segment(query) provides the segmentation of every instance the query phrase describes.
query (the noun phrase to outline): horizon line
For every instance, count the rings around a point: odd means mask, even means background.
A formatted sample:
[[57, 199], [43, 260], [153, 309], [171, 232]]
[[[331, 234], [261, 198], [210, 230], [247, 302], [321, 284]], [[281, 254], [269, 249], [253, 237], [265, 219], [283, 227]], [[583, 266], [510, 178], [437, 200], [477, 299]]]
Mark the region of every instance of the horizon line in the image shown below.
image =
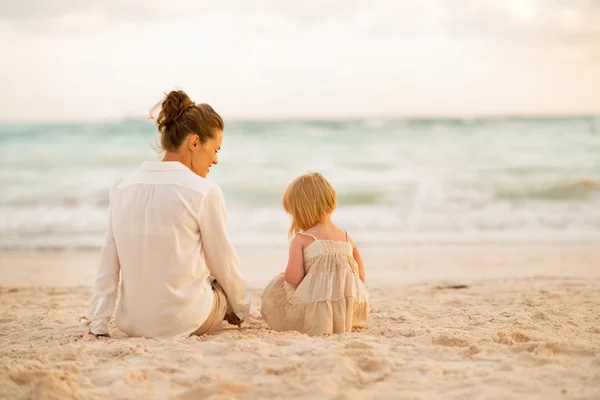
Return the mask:
[[[269, 122], [296, 121], [300, 122], [321, 121], [358, 121], [381, 120], [385, 121], [396, 120], [412, 121], [427, 120], [458, 120], [463, 121], [476, 120], [521, 119], [555, 119], [584, 118], [600, 118], [600, 111], [596, 112], [566, 113], [508, 113], [504, 114], [498, 113], [464, 114], [434, 114], [378, 115], [348, 116], [335, 115], [327, 116], [222, 116], [225, 121], [229, 120], [235, 122]], [[114, 123], [152, 121], [149, 117], [129, 115], [125, 115], [121, 117], [102, 118], [56, 119], [5, 120], [0, 119], [0, 124], [50, 124], [73, 123]]]

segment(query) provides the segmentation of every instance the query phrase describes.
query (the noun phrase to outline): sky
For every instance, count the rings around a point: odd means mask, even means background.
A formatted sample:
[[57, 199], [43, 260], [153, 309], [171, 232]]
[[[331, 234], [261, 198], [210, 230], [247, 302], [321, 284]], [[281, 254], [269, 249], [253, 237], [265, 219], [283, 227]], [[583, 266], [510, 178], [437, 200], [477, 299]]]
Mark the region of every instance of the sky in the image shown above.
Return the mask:
[[223, 116], [241, 118], [314, 118], [436, 116], [600, 114], [600, 0], [295, 0], [208, 1], [106, 0], [99, 2], [75, 0], [3, 0], [0, 5], [0, 121], [116, 120], [126, 117], [144, 117], [168, 90], [182, 88], [196, 102], [208, 102]]

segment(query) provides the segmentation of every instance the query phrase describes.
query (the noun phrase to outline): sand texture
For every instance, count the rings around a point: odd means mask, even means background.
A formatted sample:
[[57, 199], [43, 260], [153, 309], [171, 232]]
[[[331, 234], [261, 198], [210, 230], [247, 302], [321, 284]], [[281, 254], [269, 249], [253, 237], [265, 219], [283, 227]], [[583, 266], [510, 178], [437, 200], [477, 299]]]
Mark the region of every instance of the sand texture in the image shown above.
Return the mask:
[[[269, 330], [259, 314], [261, 288], [251, 290], [253, 306], [250, 322], [241, 328], [229, 326], [213, 336], [193, 337], [180, 341], [158, 341], [140, 338], [127, 338], [112, 324], [112, 337], [97, 339], [79, 330], [78, 323], [89, 302], [90, 286], [4, 286], [0, 288], [0, 398], [31, 399], [132, 399], [235, 399], [287, 398], [300, 399], [431, 399], [437, 398], [476, 399], [525, 398], [564, 399], [600, 399], [600, 278], [591, 264], [600, 260], [596, 246], [585, 246], [576, 251], [571, 247], [560, 254], [568, 254], [560, 261], [571, 265], [571, 274], [528, 275], [513, 265], [514, 248], [498, 247], [495, 268], [505, 269], [504, 277], [473, 276], [469, 279], [448, 279], [442, 271], [437, 278], [417, 282], [384, 284], [385, 277], [375, 276], [368, 288], [371, 294], [372, 314], [367, 326], [351, 333], [324, 337], [312, 337], [290, 332], [280, 333]], [[556, 262], [555, 253], [520, 248], [524, 265], [541, 261]], [[421, 255], [405, 251], [401, 263], [419, 263]], [[444, 266], [447, 253], [440, 251], [437, 256], [439, 266]], [[2, 276], [7, 274], [7, 258], [3, 259]]]

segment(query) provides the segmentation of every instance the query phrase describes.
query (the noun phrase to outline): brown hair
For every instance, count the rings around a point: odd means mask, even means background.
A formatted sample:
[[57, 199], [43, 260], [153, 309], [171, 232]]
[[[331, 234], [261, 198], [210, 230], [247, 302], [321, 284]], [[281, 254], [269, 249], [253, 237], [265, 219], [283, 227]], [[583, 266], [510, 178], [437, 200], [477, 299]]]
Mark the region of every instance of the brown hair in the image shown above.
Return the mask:
[[[224, 130], [224, 121], [215, 110], [208, 104], [195, 104], [183, 90], [174, 90], [167, 94], [163, 100], [151, 108], [150, 113], [150, 119], [156, 119], [156, 123], [161, 136], [161, 146], [164, 151], [176, 151], [190, 134], [195, 134], [199, 136], [201, 143], [205, 143], [209, 139], [214, 137], [215, 130]], [[155, 114], [159, 111], [157, 117]]]
[[295, 179], [289, 184], [284, 193], [282, 200], [282, 204], [285, 211], [291, 215], [292, 219], [288, 234], [290, 239], [299, 231], [305, 231], [319, 222], [328, 214], [332, 213], [336, 209], [337, 205], [336, 193], [332, 185], [325, 179], [323, 175], [317, 172], [312, 172], [300, 176]]

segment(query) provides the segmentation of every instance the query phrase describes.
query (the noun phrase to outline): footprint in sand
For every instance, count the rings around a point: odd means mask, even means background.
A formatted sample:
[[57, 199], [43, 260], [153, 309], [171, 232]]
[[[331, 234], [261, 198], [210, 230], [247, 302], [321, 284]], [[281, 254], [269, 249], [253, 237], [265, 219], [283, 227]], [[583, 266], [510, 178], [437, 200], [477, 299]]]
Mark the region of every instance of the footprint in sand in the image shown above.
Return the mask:
[[501, 344], [512, 345], [516, 343], [525, 343], [530, 341], [533, 339], [525, 333], [518, 331], [505, 331], [503, 332], [499, 332], [495, 338], [493, 338], [493, 341]]
[[433, 343], [438, 345], [450, 347], [466, 347], [470, 345], [469, 341], [465, 339], [456, 337], [450, 337], [445, 335], [441, 335], [433, 339]]

